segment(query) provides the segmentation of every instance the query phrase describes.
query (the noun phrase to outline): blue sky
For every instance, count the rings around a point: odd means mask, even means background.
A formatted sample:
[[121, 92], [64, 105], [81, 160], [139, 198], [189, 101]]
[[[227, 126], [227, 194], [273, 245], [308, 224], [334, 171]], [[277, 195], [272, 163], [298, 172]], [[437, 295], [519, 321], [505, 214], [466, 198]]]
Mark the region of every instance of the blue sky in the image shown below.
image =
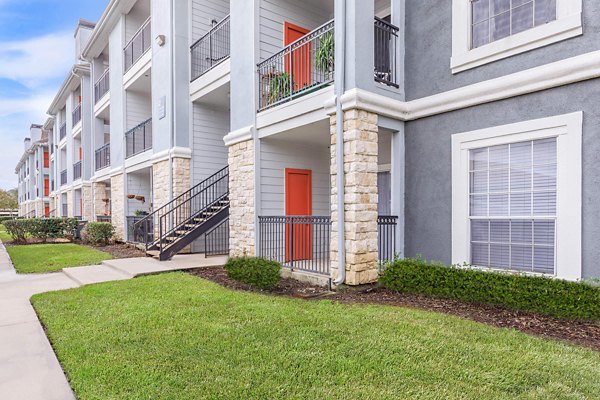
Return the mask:
[[9, 189], [18, 186], [14, 168], [23, 152], [23, 139], [28, 135], [30, 123], [43, 124], [47, 118], [46, 112], [53, 98], [75, 60], [73, 33], [79, 18], [97, 21], [109, 0], [0, 0], [0, 188]]

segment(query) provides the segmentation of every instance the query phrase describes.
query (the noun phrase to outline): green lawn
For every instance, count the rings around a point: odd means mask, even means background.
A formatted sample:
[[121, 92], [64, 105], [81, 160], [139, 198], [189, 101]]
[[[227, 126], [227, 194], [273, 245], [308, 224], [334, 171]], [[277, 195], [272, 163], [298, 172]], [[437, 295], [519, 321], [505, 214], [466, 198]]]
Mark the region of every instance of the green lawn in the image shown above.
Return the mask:
[[328, 301], [308, 301], [232, 291], [184, 273], [172, 273], [34, 296], [33, 303], [45, 326], [78, 399], [406, 399], [600, 399], [600, 354], [586, 349], [532, 337], [516, 331], [499, 329], [441, 314], [417, 310], [380, 306], [350, 306]]
[[112, 258], [110, 254], [87, 247], [75, 244], [42, 244], [36, 245], [8, 246], [7, 250], [11, 258], [17, 272], [21, 274], [36, 273], [46, 273], [59, 271], [63, 268], [98, 264], [105, 260]]
[[3, 224], [2, 226], [0, 223], [0, 240], [5, 243], [9, 241], [12, 241], [12, 239], [11, 235], [7, 233], [5, 228]]

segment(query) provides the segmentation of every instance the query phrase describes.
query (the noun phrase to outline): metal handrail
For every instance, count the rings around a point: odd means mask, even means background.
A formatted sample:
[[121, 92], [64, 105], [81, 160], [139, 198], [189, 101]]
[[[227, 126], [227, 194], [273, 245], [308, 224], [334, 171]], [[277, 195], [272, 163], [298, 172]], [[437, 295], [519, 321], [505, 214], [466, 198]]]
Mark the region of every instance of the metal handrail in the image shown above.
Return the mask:
[[[228, 192], [228, 187], [229, 167], [226, 166], [211, 176], [196, 185], [187, 191], [176, 197], [173, 200], [157, 209], [149, 215], [136, 223], [136, 229], [143, 225], [143, 231], [149, 234], [149, 228], [150, 224], [156, 226], [160, 223], [162, 216], [167, 214], [174, 209], [179, 207], [183, 204], [188, 204], [193, 199], [197, 198], [209, 188], [213, 186], [216, 182], [220, 182], [226, 178], [227, 180], [227, 194]], [[145, 243], [147, 249], [157, 241], [161, 239], [162, 235], [156, 240], [152, 239], [151, 241], [146, 238]], [[199, 204], [195, 204], [199, 207], [195, 207], [192, 212], [190, 209], [190, 214], [197, 212], [202, 211], [203, 207]]]
[[82, 176], [82, 161], [79, 161], [73, 164], [73, 180], [76, 180], [81, 178]]
[[67, 184], [67, 179], [68, 181], [67, 174], [67, 169], [63, 170], [62, 170], [60, 174], [61, 183], [61, 187], [62, 186], [66, 184]]
[[334, 52], [333, 48], [334, 32], [334, 20], [331, 20], [286, 46], [282, 50], [258, 64], [259, 84], [259, 111], [263, 111], [281, 104], [329, 85], [334, 82]]
[[376, 82], [382, 83], [392, 87], [399, 88], [397, 80], [397, 60], [396, 51], [398, 38], [399, 28], [382, 19], [375, 17], [374, 47], [375, 53], [374, 55], [375, 59], [374, 77]]
[[[123, 49], [124, 61], [124, 74], [151, 48], [151, 18], [149, 17], [127, 43]], [[135, 49], [136, 40], [142, 41], [139, 49]], [[131, 54], [130, 60], [128, 56], [128, 52], [132, 53]]]
[[109, 92], [110, 88], [110, 77], [109, 73], [110, 69], [108, 67], [99, 78], [96, 82], [94, 86], [94, 94], [96, 103], [101, 99]]
[[82, 117], [81, 112], [81, 104], [78, 104], [74, 109], [72, 112], [72, 125], [74, 126], [81, 121]]
[[95, 152], [95, 170], [98, 171], [107, 167], [110, 166], [110, 142], [98, 148]]
[[59, 136], [60, 140], [64, 139], [66, 136], [66, 122], [64, 122], [59, 128]]
[[230, 16], [228, 15], [213, 27], [203, 36], [199, 39], [190, 47], [191, 57], [191, 80], [192, 82], [230, 57]]

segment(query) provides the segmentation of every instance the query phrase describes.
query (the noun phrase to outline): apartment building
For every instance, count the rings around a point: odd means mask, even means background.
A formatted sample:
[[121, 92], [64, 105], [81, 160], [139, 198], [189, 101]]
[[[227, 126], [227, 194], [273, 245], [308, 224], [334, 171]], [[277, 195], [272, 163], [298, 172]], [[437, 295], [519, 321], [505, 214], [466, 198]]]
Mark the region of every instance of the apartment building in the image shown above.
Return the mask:
[[[192, 251], [257, 256], [278, 260], [290, 271], [354, 285], [376, 282], [379, 262], [419, 254], [428, 259], [492, 269], [547, 275], [573, 280], [600, 276], [595, 243], [598, 223], [596, 170], [600, 161], [593, 136], [600, 123], [600, 116], [592, 101], [600, 86], [599, 5], [592, 0], [465, 0], [408, 2], [404, 0], [176, 0], [112, 0], [80, 50], [82, 62], [71, 75], [90, 82], [81, 104], [89, 108], [89, 127], [83, 122], [83, 160], [92, 160], [81, 181], [82, 217], [113, 222], [121, 239], [143, 244], [150, 254], [166, 259], [179, 252]], [[64, 94], [51, 109], [58, 133], [73, 105]], [[73, 155], [67, 142], [64, 158], [54, 155], [70, 186]], [[62, 192], [56, 199], [68, 213], [77, 212], [77, 196]], [[70, 95], [78, 89], [75, 82], [63, 91]], [[67, 118], [68, 137], [77, 137]]]
[[24, 139], [24, 152], [15, 170], [18, 177], [18, 198], [19, 206], [18, 215], [22, 217], [44, 217], [50, 215], [50, 168], [48, 138], [48, 131], [41, 125], [31, 124], [29, 136]]

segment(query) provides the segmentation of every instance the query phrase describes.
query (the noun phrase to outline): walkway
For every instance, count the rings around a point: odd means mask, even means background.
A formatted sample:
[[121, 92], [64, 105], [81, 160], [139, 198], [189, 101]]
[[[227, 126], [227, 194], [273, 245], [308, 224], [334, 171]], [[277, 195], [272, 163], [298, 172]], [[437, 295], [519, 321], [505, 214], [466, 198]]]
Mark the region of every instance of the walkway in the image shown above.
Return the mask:
[[202, 255], [180, 255], [167, 262], [161, 262], [148, 258], [123, 259], [106, 261], [103, 265], [72, 268], [68, 268], [58, 273], [38, 275], [20, 275], [16, 274], [4, 247], [0, 241], [0, 400], [66, 400], [75, 398], [59, 363], [29, 300], [32, 295], [40, 293], [75, 288], [88, 284], [129, 279], [143, 275], [204, 267], [224, 265], [226, 257], [206, 258]]

